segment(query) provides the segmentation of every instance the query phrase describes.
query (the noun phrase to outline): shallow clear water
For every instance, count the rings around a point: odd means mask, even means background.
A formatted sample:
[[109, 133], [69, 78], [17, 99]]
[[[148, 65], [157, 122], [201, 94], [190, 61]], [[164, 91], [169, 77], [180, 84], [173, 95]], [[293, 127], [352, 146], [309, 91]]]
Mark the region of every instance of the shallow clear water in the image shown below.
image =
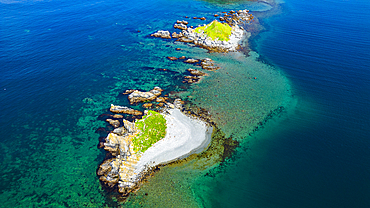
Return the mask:
[[[369, 141], [366, 132], [369, 127], [369, 50], [368, 1], [342, 2], [301, 2], [294, 0], [281, 4], [271, 17], [268, 12], [255, 12], [266, 31], [251, 39], [252, 52], [247, 56], [240, 53], [222, 54], [207, 54], [205, 50], [165, 40], [150, 38], [149, 34], [159, 29], [173, 30], [171, 24], [185, 16], [204, 16], [211, 21], [215, 12], [248, 8], [253, 11], [264, 11], [272, 7], [264, 3], [244, 2], [229, 4], [199, 1], [162, 1], [142, 1], [128, 2], [106, 1], [102, 2], [80, 1], [1, 1], [0, 24], [0, 101], [1, 169], [0, 200], [4, 207], [89, 207], [117, 206], [117, 202], [101, 188], [95, 173], [97, 167], [104, 157], [104, 153], [96, 148], [99, 135], [94, 130], [107, 124], [96, 119], [112, 104], [127, 105], [127, 101], [120, 93], [129, 88], [148, 90], [157, 85], [172, 93], [182, 91], [179, 95], [210, 111], [218, 125], [225, 133], [242, 142], [231, 158], [222, 163], [218, 153], [208, 158], [207, 154], [223, 152], [222, 142], [210, 149], [206, 155], [182, 164], [163, 167], [135, 194], [131, 196], [125, 206], [254, 207], [320, 207], [325, 206], [346, 207], [350, 206], [365, 207], [369, 205]], [[195, 58], [211, 57], [221, 68], [185, 91], [186, 86], [181, 82], [183, 74], [189, 65], [168, 61], [165, 56], [183, 56]], [[285, 107], [265, 122], [264, 118], [280, 106]], [[187, 19], [193, 25], [205, 23], [200, 20]], [[158, 68], [167, 68], [167, 73]], [[251, 133], [258, 126], [258, 131]]]

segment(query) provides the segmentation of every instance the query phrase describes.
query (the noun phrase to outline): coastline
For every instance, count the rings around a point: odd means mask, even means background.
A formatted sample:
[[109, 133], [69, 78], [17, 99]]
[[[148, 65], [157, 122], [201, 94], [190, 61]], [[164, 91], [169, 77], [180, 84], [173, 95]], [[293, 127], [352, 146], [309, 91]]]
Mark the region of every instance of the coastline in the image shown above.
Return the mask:
[[[107, 188], [111, 189], [117, 186], [118, 192], [126, 196], [140, 186], [140, 183], [158, 166], [167, 164], [201, 152], [210, 145], [213, 128], [211, 125], [197, 118], [187, 115], [180, 111], [181, 105], [174, 104], [167, 103], [161, 113], [157, 113], [153, 111], [145, 112], [144, 118], [131, 123], [123, 118], [123, 125], [121, 128], [119, 120], [115, 120], [118, 124], [114, 130], [106, 137], [100, 148], [104, 147], [110, 156], [105, 159], [99, 167], [97, 171], [100, 180]], [[144, 134], [137, 125], [139, 121], [142, 127], [143, 124], [146, 132], [153, 132], [157, 134], [157, 130], [159, 123], [157, 125], [157, 119], [165, 119], [165, 132], [164, 137], [155, 142], [149, 147], [142, 150], [143, 142], [147, 145], [147, 143], [151, 138], [139, 136]], [[111, 110], [121, 107], [112, 105]], [[107, 119], [111, 125], [113, 124], [112, 119]], [[136, 139], [141, 138], [141, 144]], [[150, 124], [145, 122], [149, 119]]]

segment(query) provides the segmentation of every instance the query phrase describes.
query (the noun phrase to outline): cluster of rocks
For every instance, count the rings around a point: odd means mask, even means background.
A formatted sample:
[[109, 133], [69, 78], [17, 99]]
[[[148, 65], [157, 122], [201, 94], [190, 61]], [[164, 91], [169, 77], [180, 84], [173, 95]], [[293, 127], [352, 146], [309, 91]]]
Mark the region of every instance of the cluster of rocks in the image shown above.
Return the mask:
[[[138, 91], [140, 90], [129, 89], [131, 90], [127, 90], [122, 94], [128, 94], [128, 97], [130, 104], [145, 103], [141, 106], [144, 108], [150, 108], [154, 107], [159, 108], [164, 106], [168, 99], [168, 97], [159, 97], [161, 94], [163, 90], [159, 87], [155, 87], [151, 90], [146, 92]], [[112, 105], [114, 107], [111, 107], [111, 112], [120, 113], [124, 113], [122, 109], [126, 110], [127, 113], [127, 109], [131, 109], [127, 107], [116, 106]], [[167, 57], [172, 60], [176, 60], [179, 58], [173, 57]], [[178, 59], [185, 59], [185, 57], [181, 57]], [[161, 69], [165, 71], [167, 69]], [[136, 115], [138, 114], [135, 114], [131, 113], [131, 114]], [[139, 110], [138, 112], [140, 112], [142, 116], [142, 114]], [[155, 103], [151, 102], [156, 102], [156, 105]], [[128, 111], [131, 112], [133, 111]]]
[[232, 10], [227, 13], [224, 13], [224, 16], [219, 18], [221, 20], [219, 21], [224, 21], [230, 25], [233, 26], [233, 25], [237, 25], [249, 22], [251, 20], [254, 18], [249, 12], [249, 10], [239, 10], [235, 12], [235, 11]]
[[186, 70], [192, 75], [190, 75], [184, 77], [184, 81], [182, 82], [187, 83], [194, 83], [198, 82], [201, 78], [203, 76], [207, 75], [207, 74], [199, 70], [190, 68]]
[[133, 104], [141, 102], [145, 102], [154, 100], [160, 95], [163, 90], [159, 87], [153, 87], [155, 88], [147, 92], [144, 92], [137, 90], [132, 91], [129, 95], [128, 98], [130, 102], [130, 104]]
[[141, 173], [135, 173], [135, 164], [140, 160], [140, 155], [135, 154], [131, 140], [131, 139], [137, 132], [135, 126], [135, 124], [124, 119], [123, 126], [116, 128], [110, 133], [108, 135], [103, 142], [102, 146], [106, 151], [110, 153], [111, 157], [103, 161], [103, 162], [99, 167], [97, 171], [97, 175], [99, 176], [99, 180], [108, 188], [115, 188], [118, 184], [118, 191], [123, 194], [129, 193], [130, 189], [133, 188], [140, 179], [142, 177]]
[[172, 61], [179, 60], [177, 59], [182, 60], [187, 58], [184, 56], [182, 56], [178, 58], [176, 57], [168, 57], [166, 58]]
[[[202, 60], [199, 59], [187, 58], [187, 60], [185, 56], [183, 56], [178, 58], [176, 57], [168, 57], [166, 58], [173, 61], [180, 60], [180, 59], [185, 61], [182, 62], [190, 64], [199, 65], [204, 69], [210, 71], [214, 71], [220, 69], [220, 67], [216, 66], [213, 60], [209, 58], [201, 59]], [[184, 76], [183, 84], [184, 83], [189, 83], [191, 84], [200, 81], [201, 77], [207, 75], [207, 74], [199, 70], [198, 70], [190, 68], [186, 70], [191, 74]]]
[[[203, 69], [210, 71], [214, 71], [220, 69], [220, 67], [216, 66], [215, 65], [214, 61], [212, 59], [208, 58], [203, 59], [199, 60], [200, 59], [187, 58], [184, 56], [182, 56], [178, 58], [176, 57], [168, 57], [166, 58], [172, 61], [180, 60], [184, 60], [183, 62], [185, 63], [197, 65], [200, 65], [202, 68]], [[200, 64], [197, 63], [201, 62], [200, 63]]]
[[209, 58], [204, 58], [206, 59], [202, 59], [201, 62], [201, 67], [206, 70], [211, 71], [217, 70], [221, 68], [217, 66], [216, 67], [213, 60]]
[[[224, 12], [223, 11], [224, 15], [218, 19], [228, 24], [232, 27], [232, 31], [228, 41], [213, 40], [207, 35], [203, 33], [196, 33], [192, 26], [188, 27], [188, 22], [184, 20], [177, 20], [174, 28], [182, 30], [182, 31], [178, 33], [174, 32], [172, 34], [168, 31], [159, 30], [150, 36], [163, 38], [168, 39], [174, 38], [181, 42], [189, 43], [193, 43], [196, 45], [215, 52], [221, 52], [236, 51], [239, 47], [239, 41], [242, 40], [246, 32], [239, 25], [246, 23], [253, 19], [253, 16], [249, 12], [249, 10], [242, 10], [234, 11], [232, 10], [228, 12]], [[196, 19], [207, 20], [203, 17], [199, 18], [195, 17], [192, 19]], [[220, 15], [215, 14], [215, 17]]]
[[[181, 20], [177, 20], [174, 26], [175, 29], [186, 30], [187, 28], [188, 22], [184, 20], [180, 21]], [[176, 34], [175, 35], [176, 37]]]
[[151, 36], [156, 37], [162, 38], [165, 39], [171, 39], [171, 35], [169, 31], [160, 30], [152, 34], [151, 35]]
[[159, 108], [165, 106], [166, 101], [167, 103], [168, 98], [166, 97], [157, 97], [155, 101], [158, 104], [149, 103], [145, 103], [141, 106], [145, 108], [152, 108], [154, 107]]
[[193, 17], [193, 19], [195, 19], [206, 20], [206, 18], [204, 17]]
[[120, 106], [111, 104], [110, 111], [113, 113], [119, 113], [135, 115], [142, 115], [144, 114], [140, 111], [130, 108], [129, 108], [125, 106]]

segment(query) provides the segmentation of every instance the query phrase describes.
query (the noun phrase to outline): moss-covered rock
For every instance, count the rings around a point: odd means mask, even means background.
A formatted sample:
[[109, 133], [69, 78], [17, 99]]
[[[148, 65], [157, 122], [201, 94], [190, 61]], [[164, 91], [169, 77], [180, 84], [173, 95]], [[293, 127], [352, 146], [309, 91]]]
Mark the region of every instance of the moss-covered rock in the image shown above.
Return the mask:
[[137, 136], [132, 139], [132, 141], [134, 148], [135, 152], [144, 152], [150, 147], [154, 144], [161, 139], [165, 137], [166, 133], [166, 121], [163, 115], [154, 111], [149, 110], [146, 116], [136, 122], [136, 128], [138, 132]]
[[232, 29], [229, 25], [225, 23], [221, 23], [216, 20], [213, 21], [207, 25], [198, 27], [195, 30], [196, 33], [202, 33], [202, 32], [212, 39], [213, 40], [228, 41], [230, 40], [230, 36], [232, 31]]

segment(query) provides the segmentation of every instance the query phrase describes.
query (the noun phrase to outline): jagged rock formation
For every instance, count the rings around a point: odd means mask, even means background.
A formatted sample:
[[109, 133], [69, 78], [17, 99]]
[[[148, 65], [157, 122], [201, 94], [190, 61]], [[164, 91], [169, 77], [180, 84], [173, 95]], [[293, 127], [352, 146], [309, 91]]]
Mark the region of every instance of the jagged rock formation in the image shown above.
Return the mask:
[[153, 34], [151, 34], [151, 36], [156, 37], [164, 38], [165, 39], [171, 39], [171, 35], [169, 31], [166, 31], [160, 30], [158, 31]]
[[140, 111], [136, 110], [123, 106], [116, 106], [112, 104], [111, 103], [110, 111], [114, 113], [121, 113], [135, 115], [142, 115], [144, 114]]
[[192, 74], [192, 75], [197, 76], [203, 76], [208, 75], [206, 73], [202, 72], [199, 70], [194, 69], [190, 68], [186, 70]]
[[200, 61], [198, 59], [194, 59], [190, 58], [184, 61], [186, 63], [190, 63], [195, 64], [193, 63], [197, 63]]
[[221, 19], [219, 20], [224, 21], [230, 25], [239, 25], [247, 22], [253, 19], [254, 18], [249, 12], [249, 10], [239, 10], [236, 12], [232, 10], [230, 11], [222, 17], [219, 18]]
[[163, 90], [162, 89], [158, 87], [153, 87], [155, 88], [147, 92], [143, 92], [136, 90], [129, 94], [128, 98], [130, 102], [130, 104], [138, 103], [141, 102], [145, 102], [154, 100], [160, 95]]
[[[223, 22], [231, 27], [231, 34], [227, 38], [227, 40], [219, 39], [208, 36], [207, 31], [199, 32], [199, 27], [194, 29], [193, 30], [193, 26], [187, 26], [188, 22], [183, 20], [183, 21], [177, 20], [174, 27], [183, 31], [179, 33], [174, 32], [172, 35], [172, 38], [177, 38], [178, 41], [188, 43], [193, 43], [198, 46], [205, 48], [211, 51], [217, 52], [221, 52], [236, 51], [239, 47], [239, 43], [245, 36], [249, 34], [242, 28], [238, 26], [249, 22], [254, 18], [249, 12], [249, 10], [239, 10], [236, 12], [232, 10], [227, 13], [225, 12], [224, 16], [219, 18]], [[165, 31], [159, 30], [150, 36], [165, 38], [170, 39], [171, 35], [169, 31]], [[209, 24], [204, 26], [211, 26], [212, 29], [214, 24], [220, 23], [216, 20], [215, 20]], [[201, 18], [195, 17], [192, 19], [196, 19], [207, 20], [203, 17]], [[222, 31], [222, 29], [220, 30], [216, 28], [215, 31]]]
[[184, 24], [180, 23], [181, 24], [175, 24], [174, 27], [175, 29], [186, 30], [187, 28], [188, 27]]
[[213, 60], [209, 58], [204, 58], [206, 59], [201, 60], [201, 66], [202, 68], [207, 70], [209, 71], [213, 71], [218, 69], [220, 68], [214, 65], [214, 61]]
[[202, 72], [199, 70], [194, 69], [190, 68], [187, 71], [193, 76], [186, 76], [184, 77], [184, 81], [182, 82], [187, 83], [194, 83], [198, 82], [201, 78], [201, 77], [206, 75], [206, 73]]

